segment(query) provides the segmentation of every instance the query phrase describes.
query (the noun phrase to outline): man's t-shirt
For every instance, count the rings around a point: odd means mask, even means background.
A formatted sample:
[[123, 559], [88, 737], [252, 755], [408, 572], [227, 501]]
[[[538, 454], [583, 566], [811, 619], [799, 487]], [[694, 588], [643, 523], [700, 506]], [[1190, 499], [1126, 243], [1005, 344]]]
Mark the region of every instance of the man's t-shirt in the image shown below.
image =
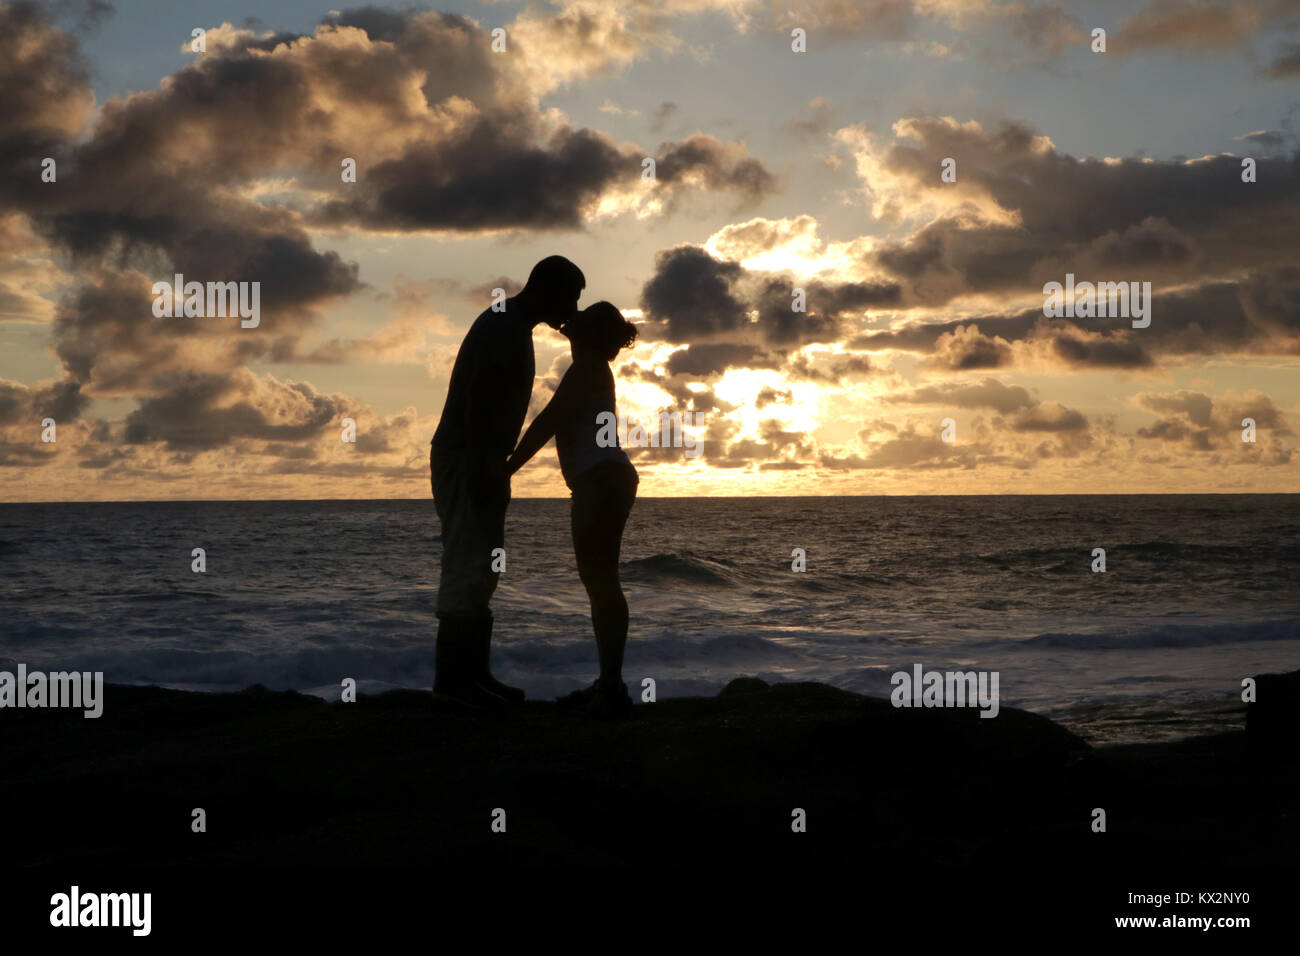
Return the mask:
[[505, 460], [515, 446], [527, 412], [535, 374], [531, 326], [506, 312], [494, 312], [489, 308], [479, 315], [462, 341], [452, 372], [441, 419], [432, 441], [437, 449], [444, 451], [478, 452], [489, 458]]

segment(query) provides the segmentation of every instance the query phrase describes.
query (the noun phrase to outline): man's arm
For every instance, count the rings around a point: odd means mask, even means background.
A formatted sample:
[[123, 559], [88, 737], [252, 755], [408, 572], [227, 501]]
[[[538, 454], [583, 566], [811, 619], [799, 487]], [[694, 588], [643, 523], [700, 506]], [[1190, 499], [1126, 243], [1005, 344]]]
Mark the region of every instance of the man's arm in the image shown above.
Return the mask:
[[467, 456], [471, 500], [481, 503], [508, 499], [510, 494], [509, 475], [506, 469], [506, 451], [513, 438], [503, 420], [504, 414], [500, 392], [501, 378], [494, 367], [480, 362], [475, 367], [466, 389], [462, 409], [462, 433], [465, 441], [464, 452]]

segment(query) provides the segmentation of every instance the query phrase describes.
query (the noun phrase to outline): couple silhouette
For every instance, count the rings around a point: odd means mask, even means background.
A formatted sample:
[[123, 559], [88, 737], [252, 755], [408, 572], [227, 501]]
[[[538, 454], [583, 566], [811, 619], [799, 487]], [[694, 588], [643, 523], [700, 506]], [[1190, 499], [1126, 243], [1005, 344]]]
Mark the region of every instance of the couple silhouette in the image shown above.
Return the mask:
[[[440, 422], [432, 440], [430, 458], [432, 492], [441, 527], [442, 554], [437, 616], [435, 698], [475, 710], [494, 710], [524, 701], [525, 693], [493, 678], [489, 665], [493, 618], [489, 605], [499, 577], [492, 567], [495, 549], [504, 548], [504, 521], [510, 498], [510, 478], [554, 436], [563, 477], [571, 492], [571, 531], [579, 575], [588, 594], [601, 671], [592, 686], [559, 699], [559, 705], [600, 717], [626, 717], [633, 706], [621, 673], [629, 610], [619, 582], [618, 566], [623, 531], [636, 495], [638, 475], [623, 449], [597, 443], [598, 415], [615, 412], [615, 385], [610, 362], [636, 339], [637, 329], [608, 301], [577, 309], [586, 278], [574, 262], [556, 255], [537, 262], [522, 290], [497, 311], [491, 307], [480, 314], [464, 337], [454, 365]], [[573, 361], [554, 394], [515, 445], [529, 405], [535, 372], [532, 330], [543, 321], [569, 339]]]

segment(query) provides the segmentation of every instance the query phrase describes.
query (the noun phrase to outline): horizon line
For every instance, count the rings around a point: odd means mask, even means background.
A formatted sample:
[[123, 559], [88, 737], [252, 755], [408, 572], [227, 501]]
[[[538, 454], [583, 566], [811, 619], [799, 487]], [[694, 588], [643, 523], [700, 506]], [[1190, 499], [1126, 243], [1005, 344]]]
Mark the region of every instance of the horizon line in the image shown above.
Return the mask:
[[[906, 494], [774, 495], [638, 495], [637, 500], [750, 500], [756, 498], [773, 499], [923, 498], [975, 498], [998, 497], [1014, 498], [1117, 497], [1260, 497], [1297, 496], [1300, 492], [1122, 492], [1054, 493], [992, 492], [963, 494], [918, 492]], [[93, 499], [89, 500], [67, 499], [0, 501], [0, 505], [99, 504], [157, 504], [267, 502], [301, 503], [310, 502], [381, 502], [432, 501], [432, 496], [390, 498], [253, 498]], [[569, 501], [571, 496], [512, 496], [510, 501]]]

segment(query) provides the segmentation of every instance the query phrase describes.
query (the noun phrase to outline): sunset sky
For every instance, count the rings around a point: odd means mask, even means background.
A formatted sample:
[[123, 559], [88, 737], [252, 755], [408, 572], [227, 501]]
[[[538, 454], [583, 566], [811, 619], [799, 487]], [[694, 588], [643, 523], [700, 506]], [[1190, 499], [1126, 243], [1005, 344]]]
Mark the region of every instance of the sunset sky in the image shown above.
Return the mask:
[[[238, 1], [0, 3], [0, 500], [428, 497], [428, 449], [459, 340], [498, 286], [514, 293], [538, 258], [560, 252], [587, 274], [583, 305], [607, 298], [640, 325], [641, 341], [615, 362], [621, 412], [646, 420], [663, 409], [707, 412], [699, 458], [675, 449], [632, 450], [646, 495], [1286, 492], [1300, 491], [1300, 0], [1161, 0], [1067, 4], [978, 0], [665, 0], [589, 0], [333, 10], [299, 0], [241, 7]], [[180, 272], [187, 280], [261, 282], [261, 320], [154, 317], [152, 284]], [[1152, 283], [1151, 325], [1138, 329], [1126, 318], [1045, 318], [1043, 285], [1078, 280]], [[568, 366], [567, 342], [539, 326], [534, 413]], [[566, 494], [550, 447], [515, 478], [516, 497]], [[343, 418], [357, 421], [356, 444], [340, 440]], [[791, 29], [805, 29], [807, 52], [791, 51]], [[792, 312], [792, 288], [805, 289], [807, 312]], [[1257, 422], [1257, 441], [1242, 442], [1242, 418]], [[202, 27], [207, 52], [190, 51], [192, 30]], [[356, 183], [341, 179], [343, 159], [356, 159]], [[44, 418], [56, 420], [57, 441], [41, 441]], [[1255, 160], [1255, 183], [1242, 182], [1242, 158]], [[956, 182], [940, 179], [943, 159], [955, 159]], [[1091, 50], [1096, 27], [1106, 29], [1106, 53]], [[506, 29], [506, 52], [491, 49], [495, 27]], [[44, 158], [55, 159], [56, 181], [42, 182]]]

